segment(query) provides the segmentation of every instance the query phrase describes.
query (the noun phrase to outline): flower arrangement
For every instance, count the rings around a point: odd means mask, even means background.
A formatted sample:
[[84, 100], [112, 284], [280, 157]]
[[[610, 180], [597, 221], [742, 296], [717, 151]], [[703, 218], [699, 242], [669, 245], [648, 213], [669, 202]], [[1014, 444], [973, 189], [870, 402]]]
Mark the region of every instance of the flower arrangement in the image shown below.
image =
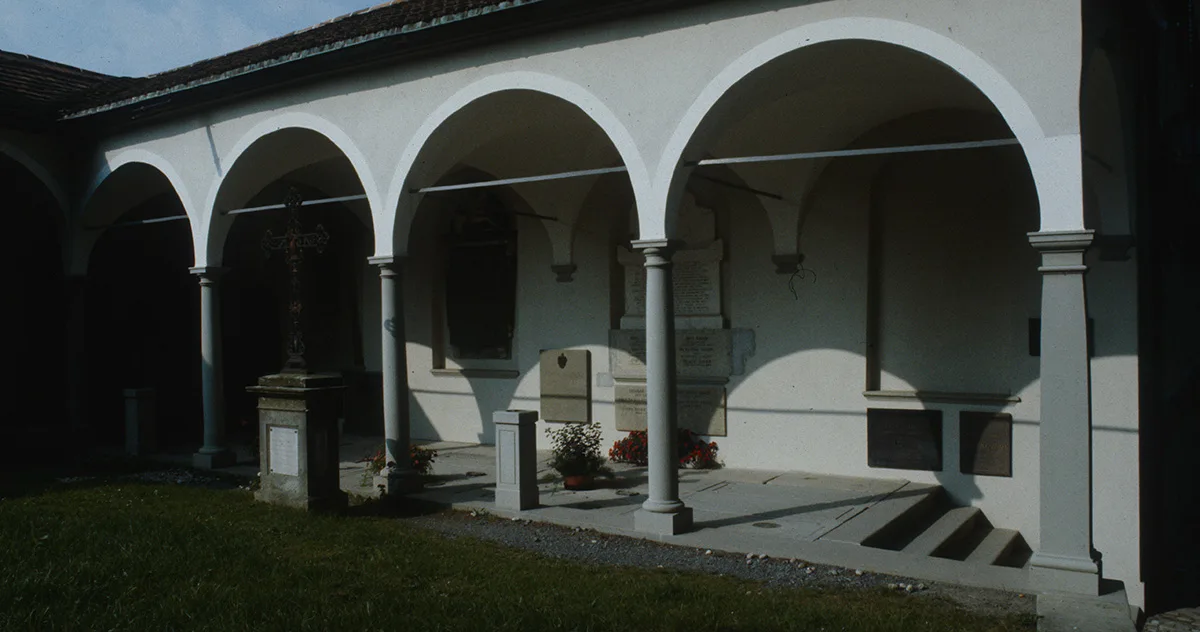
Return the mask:
[[[678, 443], [679, 467], [691, 467], [697, 469], [718, 469], [721, 465], [717, 459], [718, 445], [714, 442], [706, 442], [693, 432], [687, 429], [680, 429]], [[615, 442], [609, 453], [609, 458], [614, 462], [644, 466], [648, 464], [647, 432], [643, 431], [633, 431], [627, 436]]]
[[558, 428], [548, 428], [547, 433], [551, 438], [553, 454], [549, 465], [563, 476], [583, 476], [608, 473], [608, 469], [605, 465], [606, 460], [601, 453], [600, 445], [602, 437], [601, 426], [597, 423], [571, 423]]
[[[422, 475], [428, 475], [432, 470], [432, 465], [439, 453], [435, 450], [412, 444], [410, 448], [410, 457], [414, 471]], [[382, 447], [377, 452], [361, 461], [369, 463], [367, 470], [371, 475], [379, 475], [385, 468], [394, 464], [386, 461], [386, 451]]]

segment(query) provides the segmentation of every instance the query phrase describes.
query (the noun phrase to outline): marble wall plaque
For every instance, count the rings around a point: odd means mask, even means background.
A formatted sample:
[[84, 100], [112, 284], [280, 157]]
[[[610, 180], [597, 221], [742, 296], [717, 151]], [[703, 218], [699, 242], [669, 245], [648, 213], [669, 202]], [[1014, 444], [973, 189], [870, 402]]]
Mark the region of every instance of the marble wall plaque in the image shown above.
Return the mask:
[[867, 443], [868, 467], [931, 471], [943, 471], [942, 411], [936, 410], [868, 409]]
[[[698, 434], [710, 436], [727, 436], [726, 391], [723, 386], [693, 385], [678, 385], [677, 390], [677, 416], [679, 427], [688, 429]], [[647, 393], [645, 384], [616, 385], [616, 422], [618, 430], [625, 432], [646, 430], [646, 407]]]
[[[733, 333], [729, 330], [680, 329], [676, 331], [676, 371], [680, 377], [706, 378], [728, 378], [733, 372]], [[646, 376], [645, 330], [622, 330], [610, 331], [610, 370], [615, 378], [644, 380]]]
[[[679, 251], [673, 256], [672, 281], [675, 317], [681, 319], [692, 317], [705, 317], [716, 318], [716, 326], [720, 326], [721, 310], [721, 264], [723, 256], [723, 244], [718, 240], [701, 249]], [[646, 309], [646, 274], [643, 259], [640, 254], [621, 249], [618, 257], [625, 268], [625, 314], [623, 320], [630, 327], [644, 327], [644, 317]]]
[[541, 386], [540, 411], [542, 420], [558, 422], [591, 422], [591, 379], [590, 350], [548, 350], [542, 352], [540, 358], [540, 382]]
[[1006, 477], [1012, 477], [1012, 415], [973, 411], [961, 411], [960, 416], [960, 472], [967, 474]]
[[299, 429], [273, 426], [269, 430], [269, 464], [271, 473], [289, 476], [299, 476]]

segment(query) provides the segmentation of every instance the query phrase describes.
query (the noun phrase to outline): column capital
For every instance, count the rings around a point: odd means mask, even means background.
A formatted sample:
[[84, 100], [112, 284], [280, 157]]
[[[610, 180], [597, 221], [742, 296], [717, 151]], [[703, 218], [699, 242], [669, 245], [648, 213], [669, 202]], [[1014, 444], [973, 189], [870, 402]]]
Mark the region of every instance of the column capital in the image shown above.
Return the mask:
[[1063, 231], [1031, 232], [1027, 234], [1031, 245], [1036, 249], [1042, 252], [1052, 251], [1071, 252], [1083, 252], [1091, 245], [1095, 237], [1095, 230], [1080, 230], [1078, 231]]
[[1038, 270], [1045, 274], [1084, 274], [1088, 269], [1083, 260], [1084, 253], [1094, 241], [1095, 231], [1091, 230], [1074, 231], [1032, 232], [1027, 234], [1031, 245], [1042, 254], [1042, 265]]
[[389, 256], [368, 257], [368, 264], [379, 267], [384, 270], [398, 270], [404, 263], [406, 257], [389, 255]]
[[647, 240], [635, 240], [630, 242], [633, 249], [646, 251], [649, 250], [655, 250], [669, 254], [683, 245], [683, 241], [672, 239], [649, 239]]
[[216, 266], [205, 266], [203, 267], [195, 267], [189, 268], [189, 272], [201, 278], [201, 282], [212, 282], [229, 271], [229, 268]]

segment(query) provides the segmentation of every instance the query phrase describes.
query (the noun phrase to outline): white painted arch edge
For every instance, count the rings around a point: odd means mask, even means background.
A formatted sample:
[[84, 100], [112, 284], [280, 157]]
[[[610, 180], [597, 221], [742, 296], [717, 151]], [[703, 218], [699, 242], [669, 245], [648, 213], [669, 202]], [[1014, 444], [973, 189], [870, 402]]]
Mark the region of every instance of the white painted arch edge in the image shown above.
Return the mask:
[[[356, 143], [342, 128], [327, 119], [307, 112], [293, 111], [275, 115], [255, 125], [241, 137], [235, 145], [225, 154], [220, 163], [222, 171], [214, 181], [207, 196], [200, 221], [196, 222], [196, 266], [203, 267], [211, 264], [208, 260], [209, 247], [218, 196], [228, 176], [239, 166], [238, 161], [255, 144], [270, 134], [290, 129], [303, 129], [319, 134], [333, 144], [349, 161], [364, 190], [373, 221], [378, 218], [379, 196], [376, 182], [368, 162]], [[376, 234], [380, 225], [376, 221], [371, 231]], [[378, 234], [373, 237], [378, 243]]]
[[[802, 26], [779, 35], [748, 51], [720, 72], [703, 90], [684, 115], [663, 152], [654, 179], [651, 201], [640, 213], [640, 233], [643, 239], [667, 238], [667, 209], [681, 183], [676, 181], [686, 148], [706, 117], [730, 89], [761, 67], [783, 56], [812, 45], [836, 41], [865, 40], [897, 45], [923, 54], [953, 69], [983, 93], [999, 111], [1025, 150], [1037, 186], [1042, 213], [1042, 230], [1070, 230], [1083, 228], [1082, 201], [1061, 190], [1065, 182], [1069, 189], [1077, 188], [1070, 182], [1081, 180], [1081, 167], [1072, 168], [1062, 159], [1064, 151], [1070, 153], [1070, 135], [1059, 137], [1047, 142], [1043, 128], [1028, 103], [1005, 77], [989, 63], [953, 39], [912, 23], [882, 18], [855, 17], [830, 19]], [[1052, 164], [1057, 168], [1068, 167], [1068, 173], [1047, 169]]]
[[594, 94], [580, 85], [553, 75], [529, 71], [515, 71], [485, 77], [461, 89], [435, 110], [421, 125], [401, 155], [394, 173], [385, 202], [380, 208], [377, 225], [392, 229], [392, 239], [376, 240], [376, 257], [387, 257], [406, 254], [396, 252], [396, 236], [403, 236], [402, 248], [407, 248], [407, 239], [415, 208], [400, 212], [401, 204], [410, 194], [407, 190], [409, 177], [422, 151], [433, 137], [452, 116], [471, 104], [495, 94], [514, 91], [532, 91], [555, 97], [576, 106], [604, 132], [616, 148], [628, 171], [636, 200], [649, 199], [651, 184], [648, 171], [640, 149], [627, 128], [609, 108]]
[[145, 148], [131, 148], [120, 151], [111, 157], [106, 157], [91, 179], [80, 203], [80, 210], [72, 232], [74, 236], [68, 247], [72, 249], [68, 268], [71, 274], [86, 274], [91, 251], [100, 233], [89, 229], [91, 204], [98, 190], [123, 167], [134, 164], [146, 165], [156, 170], [165, 177], [179, 200], [188, 218], [192, 238], [194, 261], [199, 255], [195, 246], [198, 242], [200, 221], [184, 180], [171, 162], [162, 156]]
[[59, 216], [54, 218], [56, 223], [66, 225], [70, 204], [69, 199], [61, 185], [42, 164], [29, 155], [18, 146], [6, 141], [0, 140], [0, 154], [7, 156], [21, 165], [45, 186], [58, 205]]

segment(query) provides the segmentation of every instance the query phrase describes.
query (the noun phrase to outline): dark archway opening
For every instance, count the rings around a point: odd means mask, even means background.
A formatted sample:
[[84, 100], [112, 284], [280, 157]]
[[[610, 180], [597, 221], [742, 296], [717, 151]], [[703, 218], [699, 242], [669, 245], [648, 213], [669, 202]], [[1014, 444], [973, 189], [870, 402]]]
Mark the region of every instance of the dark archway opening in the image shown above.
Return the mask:
[[43, 460], [45, 456], [27, 448], [40, 437], [47, 441], [55, 438], [54, 429], [62, 427], [66, 420], [65, 395], [66, 327], [62, 248], [56, 218], [61, 212], [57, 203], [43, 184], [24, 167], [15, 161], [0, 155], [0, 184], [7, 199], [5, 219], [10, 242], [3, 250], [5, 268], [16, 281], [15, 295], [16, 323], [8, 338], [8, 352], [3, 363], [5, 390], [10, 393], [9, 401], [37, 402], [29, 410], [37, 413], [7, 414], [0, 420], [0, 452], [11, 452], [14, 460], [4, 457], [6, 463], [22, 461], [22, 455]]
[[[317, 373], [341, 373], [347, 381], [345, 418], [348, 431], [367, 431], [378, 433], [379, 399], [369, 387], [366, 356], [377, 351], [364, 349], [364, 286], [375, 279], [367, 274], [367, 260], [373, 249], [370, 231], [357, 214], [342, 203], [305, 206], [298, 212], [303, 231], [310, 232], [322, 225], [331, 238], [323, 251], [306, 250], [301, 270], [302, 324], [308, 370]], [[252, 442], [257, 425], [256, 398], [245, 391], [262, 376], [278, 373], [285, 365], [290, 328], [289, 303], [289, 272], [283, 252], [265, 250], [262, 240], [268, 231], [277, 236], [285, 233], [288, 214], [286, 210], [272, 210], [236, 216], [225, 243], [224, 265], [229, 269], [221, 281], [226, 420], [233, 437], [242, 442]], [[249, 207], [281, 203], [293, 185], [307, 201], [332, 197], [324, 191], [297, 183], [280, 181], [266, 187], [248, 203]]]
[[[153, 388], [155, 392], [156, 444], [161, 451], [178, 451], [195, 449], [202, 436], [199, 348], [199, 295], [197, 283], [188, 270], [194, 260], [188, 221], [183, 220], [161, 223], [109, 227], [98, 239], [90, 257], [86, 301], [89, 421], [96, 439], [104, 444], [124, 442], [124, 389]], [[164, 193], [151, 198], [121, 215], [119, 223], [184, 215], [183, 207], [174, 193]]]

